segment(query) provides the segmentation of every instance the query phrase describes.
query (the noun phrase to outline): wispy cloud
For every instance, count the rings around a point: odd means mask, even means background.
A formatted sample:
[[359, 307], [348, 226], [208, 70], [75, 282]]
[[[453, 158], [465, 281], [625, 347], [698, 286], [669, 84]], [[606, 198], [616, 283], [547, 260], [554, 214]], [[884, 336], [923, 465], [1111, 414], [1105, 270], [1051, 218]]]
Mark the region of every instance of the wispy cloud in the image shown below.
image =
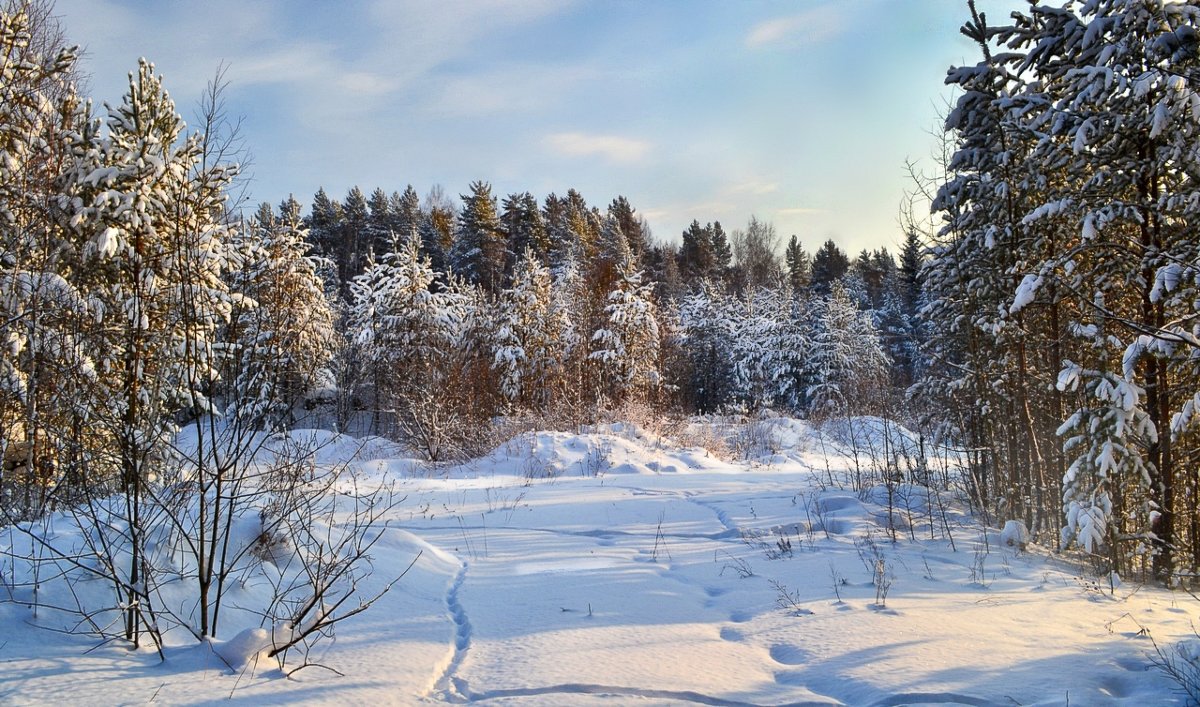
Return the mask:
[[577, 132], [565, 132], [548, 135], [543, 141], [545, 147], [561, 155], [572, 157], [598, 156], [613, 162], [624, 163], [638, 162], [650, 151], [651, 146], [649, 142], [613, 135], [606, 135]]
[[828, 209], [818, 208], [796, 207], [779, 209], [775, 211], [776, 215], [780, 217], [814, 215], [828, 213]]
[[816, 44], [837, 36], [849, 26], [845, 12], [841, 5], [830, 3], [813, 8], [797, 14], [765, 21], [754, 26], [746, 36], [745, 45], [751, 48], [759, 48], [774, 45], [807, 45]]
[[728, 193], [735, 194], [764, 195], [774, 193], [778, 191], [780, 187], [779, 182], [753, 181], [748, 181], [734, 185], [728, 189]]

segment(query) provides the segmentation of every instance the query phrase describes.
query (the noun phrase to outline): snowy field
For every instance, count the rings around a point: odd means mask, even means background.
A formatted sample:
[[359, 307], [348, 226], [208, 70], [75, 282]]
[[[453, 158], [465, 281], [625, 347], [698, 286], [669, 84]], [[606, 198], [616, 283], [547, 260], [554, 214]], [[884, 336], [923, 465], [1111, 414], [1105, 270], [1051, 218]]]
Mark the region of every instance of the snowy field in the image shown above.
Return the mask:
[[[621, 424], [593, 434], [539, 433], [516, 437], [489, 456], [461, 466], [431, 470], [383, 443], [334, 438], [320, 451], [323, 464], [351, 458], [359, 481], [394, 477], [405, 500], [392, 511], [382, 540], [374, 547], [374, 583], [381, 587], [417, 558], [410, 571], [368, 611], [346, 621], [316, 659], [344, 675], [313, 666], [287, 678], [264, 656], [233, 672], [205, 645], [172, 633], [163, 663], [155, 653], [32, 627], [55, 624], [54, 614], [18, 603], [0, 603], [0, 704], [203, 704], [229, 701], [251, 704], [428, 704], [478, 702], [504, 704], [900, 705], [905, 704], [1022, 705], [1185, 704], [1185, 699], [1151, 663], [1153, 638], [1166, 649], [1188, 638], [1200, 603], [1185, 594], [1095, 580], [1063, 557], [1002, 545], [1001, 534], [964, 515], [961, 504], [907, 485], [886, 487], [853, 490], [854, 462], [836, 442], [796, 420], [759, 422], [752, 460], [729, 462], [699, 447], [683, 447]], [[863, 437], [880, 432], [868, 420]]]

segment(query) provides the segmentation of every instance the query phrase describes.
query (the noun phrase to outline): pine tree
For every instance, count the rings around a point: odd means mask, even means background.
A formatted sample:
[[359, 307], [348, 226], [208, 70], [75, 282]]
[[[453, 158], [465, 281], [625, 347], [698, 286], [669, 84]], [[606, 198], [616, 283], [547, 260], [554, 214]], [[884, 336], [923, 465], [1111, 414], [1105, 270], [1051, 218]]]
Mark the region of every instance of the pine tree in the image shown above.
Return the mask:
[[343, 294], [348, 300], [349, 290], [349, 282], [363, 270], [370, 248], [372, 237], [370, 210], [367, 199], [359, 187], [353, 186], [342, 203], [342, 217], [339, 224], [335, 257], [340, 279], [344, 283]]
[[125, 636], [136, 644], [144, 629], [158, 641], [157, 628], [144, 620], [152, 612], [149, 563], [145, 551], [148, 511], [154, 488], [170, 480], [163, 453], [175, 429], [176, 416], [212, 413], [211, 386], [218, 379], [221, 351], [216, 338], [229, 316], [233, 304], [223, 277], [228, 261], [229, 230], [223, 221], [224, 189], [232, 173], [225, 166], [204, 163], [200, 135], [183, 137], [183, 124], [152, 66], [144, 61], [130, 77], [129, 92], [121, 106], [108, 109], [108, 135], [80, 158], [79, 170], [88, 175], [77, 222], [92, 234], [84, 250], [85, 284], [102, 306], [102, 321], [92, 344], [100, 354], [99, 367], [106, 371], [97, 390], [106, 408], [96, 421], [111, 435], [125, 506], [123, 516], [131, 555], [121, 588], [125, 604]]
[[811, 312], [810, 355], [808, 366], [810, 383], [806, 391], [809, 409], [816, 415], [849, 415], [864, 414], [878, 403], [878, 392], [887, 373], [888, 361], [869, 316], [859, 310], [840, 283], [834, 282], [829, 296], [816, 301]]
[[77, 422], [86, 406], [75, 404], [95, 389], [96, 371], [91, 351], [82, 338], [87, 323], [94, 320], [94, 311], [78, 284], [68, 279], [77, 264], [74, 256], [87, 235], [61, 226], [70, 220], [69, 201], [60, 196], [88, 175], [72, 173], [71, 151], [78, 143], [90, 144], [97, 136], [85, 105], [78, 100], [72, 78], [77, 59], [75, 50], [58, 47], [23, 6], [0, 9], [0, 188], [0, 339], [8, 343], [0, 353], [0, 453], [16, 466], [0, 476], [0, 516], [11, 522], [39, 514], [53, 489], [69, 502], [84, 483], [100, 483], [102, 478], [86, 478], [85, 426]]
[[900, 272], [900, 292], [904, 313], [911, 324], [916, 322], [922, 294], [921, 273], [923, 250], [917, 230], [910, 227], [906, 233], [901, 253]]
[[652, 298], [652, 286], [642, 282], [641, 273], [627, 269], [622, 275], [615, 288], [609, 295], [605, 311], [607, 322], [591, 336], [592, 348], [588, 358], [599, 367], [602, 388], [608, 399], [618, 402], [631, 398], [643, 398], [651, 394], [661, 383], [659, 367], [660, 337], [656, 308]]
[[393, 228], [397, 238], [397, 249], [413, 242], [421, 243], [421, 226], [423, 218], [420, 207], [420, 198], [410, 183], [402, 194], [398, 195], [394, 193], [390, 200]]
[[684, 336], [682, 347], [688, 360], [688, 377], [684, 388], [690, 394], [692, 406], [700, 413], [716, 412], [734, 403], [739, 395], [734, 347], [735, 320], [731, 315], [731, 298], [704, 285], [681, 297], [679, 304], [679, 320]]
[[568, 190], [565, 201], [567, 233], [573, 244], [573, 254], [581, 262], [589, 262], [594, 258], [600, 233], [602, 220], [598, 211], [588, 207], [586, 201], [578, 191], [572, 188]]
[[733, 325], [733, 357], [739, 396], [749, 410], [754, 411], [777, 405], [792, 409], [799, 407], [804, 392], [798, 387], [804, 363], [808, 355], [810, 346], [806, 334], [795, 317], [793, 297], [784, 290], [763, 287], [748, 293], [738, 308], [738, 316]]
[[1036, 71], [1041, 95], [1031, 96], [1029, 122], [1045, 126], [1049, 136], [1038, 141], [1035, 156], [1040, 164], [1064, 165], [1066, 174], [1039, 194], [1041, 203], [1022, 222], [1042, 231], [1061, 230], [1069, 223], [1078, 230], [1065, 238], [1058, 234], [1053, 248], [1022, 248], [1024, 276], [1009, 308], [1014, 317], [1028, 317], [1043, 288], [1067, 288], [1085, 313], [1074, 331], [1093, 358], [1078, 365], [1096, 371], [1083, 402], [1105, 399], [1104, 389], [1115, 374], [1124, 378], [1122, 410], [1145, 412], [1147, 425], [1116, 425], [1125, 449], [1143, 449], [1149, 477], [1148, 495], [1129, 487], [1116, 497], [1112, 516], [1124, 525], [1111, 533], [1110, 558], [1117, 567], [1131, 567], [1137, 555], [1117, 546], [1117, 538], [1133, 535], [1151, 539], [1152, 568], [1156, 578], [1165, 581], [1182, 568], [1200, 567], [1200, 520], [1194, 512], [1200, 491], [1184, 501], [1181, 461], [1196, 450], [1196, 441], [1171, 429], [1182, 400], [1195, 396], [1197, 349], [1191, 328], [1176, 323], [1195, 319], [1195, 298], [1179, 289], [1178, 273], [1195, 259], [1197, 244], [1189, 226], [1200, 219], [1200, 194], [1194, 176], [1200, 164], [1200, 122], [1195, 111], [1194, 75], [1200, 60], [1194, 51], [1200, 8], [1192, 5], [1128, 0], [1094, 0], [1075, 9], [1030, 8], [1030, 16], [1017, 16], [1014, 27], [997, 35], [1025, 59], [1015, 68]]
[[612, 202], [608, 208], [608, 215], [615, 218], [621, 231], [625, 236], [636, 267], [641, 268], [645, 254], [649, 247], [649, 235], [645, 223], [637, 214], [626, 197], [618, 196]]
[[498, 301], [492, 346], [493, 358], [492, 367], [498, 371], [500, 392], [510, 406], [545, 409], [557, 388], [568, 349], [567, 335], [570, 325], [564, 310], [555, 306], [554, 284], [549, 269], [542, 265], [532, 250], [527, 250], [515, 270], [512, 287], [504, 291]]
[[531, 193], [525, 192], [520, 194], [513, 194], [504, 199], [501, 220], [507, 239], [507, 245], [505, 269], [506, 276], [511, 277], [519, 259], [528, 248], [543, 262], [547, 262], [550, 246], [547, 229], [536, 199]]
[[702, 226], [694, 219], [682, 236], [682, 244], [678, 255], [679, 259], [679, 269], [684, 278], [690, 283], [699, 283], [704, 280], [712, 278], [716, 271], [716, 257], [713, 247], [711, 229], [707, 229]]
[[571, 233], [566, 200], [551, 193], [544, 199], [542, 213], [548, 244], [548, 263], [554, 272], [559, 272], [569, 262], [579, 262], [578, 244]]
[[377, 256], [395, 249], [399, 235], [393, 229], [394, 218], [391, 207], [391, 202], [384, 190], [377, 187], [372, 193], [367, 203], [368, 209], [368, 215], [363, 247], [365, 251]]
[[707, 226], [712, 247], [713, 261], [713, 271], [711, 276], [719, 280], [726, 280], [733, 264], [733, 255], [730, 243], [719, 221], [716, 221]]
[[842, 279], [847, 273], [849, 269], [849, 259], [843, 251], [831, 240], [827, 240], [816, 253], [812, 259], [810, 290], [814, 296], [824, 296], [829, 294], [834, 283]]
[[398, 251], [385, 254], [379, 262], [373, 262], [352, 283], [353, 302], [350, 319], [351, 340], [362, 352], [375, 403], [374, 410], [376, 424], [394, 420], [403, 410], [407, 400], [424, 386], [435, 385], [438, 371], [434, 363], [445, 359], [450, 348], [459, 343], [456, 339], [458, 315], [454, 314], [455, 305], [449, 292], [434, 292], [435, 274], [428, 259], [422, 259], [419, 244], [413, 241]]
[[238, 414], [272, 425], [287, 421], [294, 406], [308, 393], [329, 382], [328, 367], [336, 351], [335, 318], [313, 259], [308, 258], [307, 234], [302, 224], [299, 202], [288, 199], [277, 219], [267, 204], [263, 204], [238, 245], [244, 254], [241, 266], [231, 278], [233, 290], [244, 298], [234, 310], [229, 326], [230, 338], [237, 348], [239, 359], [232, 387], [236, 394], [230, 396], [233, 403], [243, 408]]
[[[310, 214], [306, 221], [306, 225], [310, 240], [314, 247], [314, 253], [335, 263], [339, 249], [339, 234], [342, 217], [342, 210], [340, 204], [330, 199], [322, 187], [314, 196]], [[340, 290], [340, 279], [338, 285]]]
[[463, 207], [459, 217], [457, 233], [453, 249], [450, 255], [450, 265], [455, 273], [465, 278], [470, 283], [480, 285], [486, 292], [493, 293], [498, 292], [502, 285], [507, 245], [507, 240], [498, 215], [496, 201], [491, 192], [491, 185], [483, 180], [471, 183], [471, 194], [462, 196]]
[[785, 250], [785, 259], [788, 281], [793, 292], [798, 294], [808, 291], [812, 276], [812, 265], [811, 260], [794, 234], [789, 240]]

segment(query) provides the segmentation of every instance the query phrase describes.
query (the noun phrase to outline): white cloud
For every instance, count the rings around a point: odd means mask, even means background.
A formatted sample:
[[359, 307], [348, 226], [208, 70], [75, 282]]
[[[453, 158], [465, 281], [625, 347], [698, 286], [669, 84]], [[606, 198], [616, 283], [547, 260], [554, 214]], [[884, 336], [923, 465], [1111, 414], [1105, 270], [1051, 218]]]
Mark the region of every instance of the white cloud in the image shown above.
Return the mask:
[[775, 211], [776, 215], [783, 217], [794, 216], [803, 216], [828, 213], [828, 209], [816, 208], [795, 207], [791, 208], [783, 208]]
[[836, 36], [850, 26], [842, 6], [831, 3], [819, 6], [794, 15], [774, 19], [762, 22], [752, 28], [745, 38], [745, 45], [751, 48], [759, 48], [772, 45], [805, 45], [816, 44]]
[[726, 190], [731, 194], [765, 195], [777, 192], [780, 186], [778, 182], [769, 182], [754, 180], [733, 185]]
[[582, 133], [578, 132], [553, 133], [544, 139], [543, 144], [552, 151], [565, 156], [576, 157], [598, 156], [613, 162], [628, 163], [640, 161], [652, 148], [649, 142], [618, 136]]
[[494, 119], [497, 115], [513, 113], [528, 115], [541, 114], [559, 107], [569, 100], [570, 96], [582, 93], [584, 87], [595, 85], [607, 75], [593, 67], [585, 65], [555, 65], [549, 66], [533, 63], [515, 62], [470, 73], [438, 77], [420, 98], [420, 107], [436, 116], [479, 117]]

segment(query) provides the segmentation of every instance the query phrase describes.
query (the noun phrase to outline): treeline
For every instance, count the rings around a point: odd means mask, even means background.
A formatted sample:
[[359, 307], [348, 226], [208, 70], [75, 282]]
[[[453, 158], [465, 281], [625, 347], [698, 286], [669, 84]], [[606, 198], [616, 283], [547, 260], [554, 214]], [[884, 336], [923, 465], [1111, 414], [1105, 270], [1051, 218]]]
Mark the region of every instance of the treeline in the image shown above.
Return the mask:
[[[783, 249], [772, 225], [752, 217], [745, 229], [727, 233], [719, 222], [690, 224], [677, 245], [654, 241], [648, 226], [625, 197], [618, 196], [603, 210], [590, 206], [576, 190], [539, 199], [526, 191], [498, 199], [487, 182], [477, 181], [455, 206], [436, 188], [422, 201], [411, 184], [402, 192], [350, 190], [340, 203], [319, 190], [313, 201], [307, 235], [346, 333], [343, 351], [335, 365], [340, 425], [350, 424], [356, 414], [369, 413], [373, 431], [416, 439], [434, 459], [451, 452], [453, 443], [442, 434], [454, 427], [476, 430], [498, 415], [538, 415], [545, 424], [574, 424], [635, 401], [679, 412], [753, 411], [766, 406], [797, 413], [843, 414], [885, 409], [913, 379], [916, 366], [919, 248], [915, 235], [906, 245], [900, 266], [886, 250], [864, 252], [853, 261], [829, 240], [811, 258], [794, 236]], [[255, 222], [271, 224], [276, 215], [264, 204]]]
[[976, 65], [952, 68], [946, 81], [960, 91], [945, 127], [953, 141], [952, 157], [933, 206], [946, 220], [935, 240], [926, 273], [929, 371], [919, 384], [932, 420], [973, 451], [977, 492], [986, 503], [1030, 524], [1040, 538], [1096, 553], [1100, 566], [1171, 582], [1194, 582], [1200, 567], [1200, 443], [1196, 412], [1200, 397], [1200, 184], [1200, 56], [1197, 43], [1200, 9], [1197, 4], [1134, 0], [1105, 0], [1061, 6], [1029, 5], [995, 26], [975, 10], [962, 32], [977, 42], [983, 56]]

